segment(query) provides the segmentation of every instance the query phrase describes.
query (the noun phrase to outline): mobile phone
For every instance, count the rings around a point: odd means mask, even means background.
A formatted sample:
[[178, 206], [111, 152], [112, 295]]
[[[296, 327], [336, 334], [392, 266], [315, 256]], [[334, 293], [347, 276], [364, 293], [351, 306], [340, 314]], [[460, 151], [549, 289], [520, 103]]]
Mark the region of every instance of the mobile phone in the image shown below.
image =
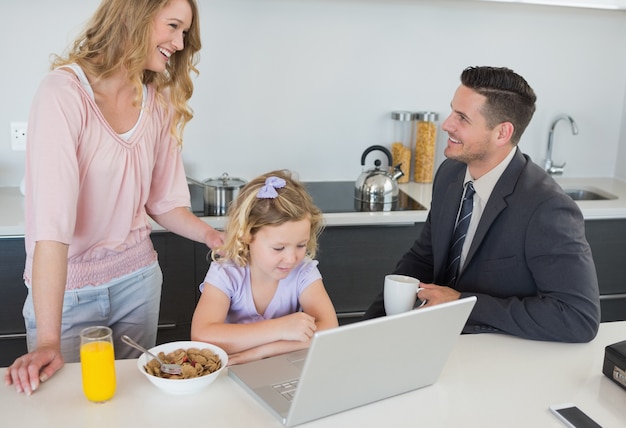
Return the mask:
[[567, 426], [571, 428], [600, 428], [602, 427], [581, 410], [572, 403], [563, 403], [565, 404], [551, 405], [549, 408], [552, 413]]

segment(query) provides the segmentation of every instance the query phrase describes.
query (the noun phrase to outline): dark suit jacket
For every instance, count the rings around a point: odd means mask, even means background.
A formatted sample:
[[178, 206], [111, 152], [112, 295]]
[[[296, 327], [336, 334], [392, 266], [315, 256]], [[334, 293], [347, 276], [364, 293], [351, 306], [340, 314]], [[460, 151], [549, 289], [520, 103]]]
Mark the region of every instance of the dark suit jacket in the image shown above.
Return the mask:
[[[454, 287], [463, 297], [476, 296], [477, 302], [470, 316], [464, 333], [498, 331], [530, 339], [570, 342], [587, 342], [594, 338], [599, 326], [600, 312], [598, 282], [590, 248], [586, 240], [583, 217], [577, 205], [545, 171], [516, 149], [516, 153], [496, 185], [486, 205], [468, 254], [465, 266]], [[433, 194], [431, 208], [421, 234], [412, 247], [400, 260], [394, 272], [415, 277], [426, 283], [443, 284], [447, 255], [462, 191], [466, 165], [450, 159], [444, 161], [438, 170], [433, 183]], [[365, 319], [385, 315], [382, 292], [364, 315]]]

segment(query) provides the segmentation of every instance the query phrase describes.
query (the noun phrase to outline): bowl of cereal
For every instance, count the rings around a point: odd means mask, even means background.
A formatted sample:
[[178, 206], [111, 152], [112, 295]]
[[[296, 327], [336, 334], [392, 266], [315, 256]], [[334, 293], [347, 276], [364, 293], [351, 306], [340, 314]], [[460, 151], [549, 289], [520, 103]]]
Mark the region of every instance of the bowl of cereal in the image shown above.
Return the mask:
[[215, 345], [207, 343], [194, 341], [179, 341], [161, 344], [148, 350], [156, 355], [166, 363], [174, 363], [182, 365], [182, 373], [178, 375], [171, 375], [161, 372], [159, 362], [144, 352], [137, 360], [137, 366], [140, 372], [153, 384], [166, 393], [179, 395], [196, 393], [209, 385], [217, 378], [227, 365], [228, 356], [224, 350]]

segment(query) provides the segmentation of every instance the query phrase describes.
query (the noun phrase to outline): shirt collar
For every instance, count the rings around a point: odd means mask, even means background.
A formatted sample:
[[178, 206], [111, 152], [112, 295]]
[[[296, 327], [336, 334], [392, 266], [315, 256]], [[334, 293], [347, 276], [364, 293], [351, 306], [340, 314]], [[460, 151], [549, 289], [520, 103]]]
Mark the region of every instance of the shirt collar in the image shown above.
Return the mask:
[[487, 201], [501, 176], [510, 163], [516, 152], [517, 147], [513, 147], [505, 158], [491, 170], [475, 181], [471, 176], [467, 168], [466, 171], [464, 181], [464, 185], [473, 180], [473, 185], [477, 194], [482, 201]]

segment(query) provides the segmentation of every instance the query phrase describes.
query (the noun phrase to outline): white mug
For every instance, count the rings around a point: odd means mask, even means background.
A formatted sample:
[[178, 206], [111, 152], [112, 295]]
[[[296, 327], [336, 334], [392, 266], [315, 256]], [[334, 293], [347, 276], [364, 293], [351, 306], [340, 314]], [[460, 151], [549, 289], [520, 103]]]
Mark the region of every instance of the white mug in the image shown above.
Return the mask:
[[386, 315], [393, 315], [412, 310], [417, 300], [417, 294], [421, 288], [419, 288], [420, 281], [413, 277], [402, 275], [391, 274], [385, 276], [384, 289], [384, 304]]

